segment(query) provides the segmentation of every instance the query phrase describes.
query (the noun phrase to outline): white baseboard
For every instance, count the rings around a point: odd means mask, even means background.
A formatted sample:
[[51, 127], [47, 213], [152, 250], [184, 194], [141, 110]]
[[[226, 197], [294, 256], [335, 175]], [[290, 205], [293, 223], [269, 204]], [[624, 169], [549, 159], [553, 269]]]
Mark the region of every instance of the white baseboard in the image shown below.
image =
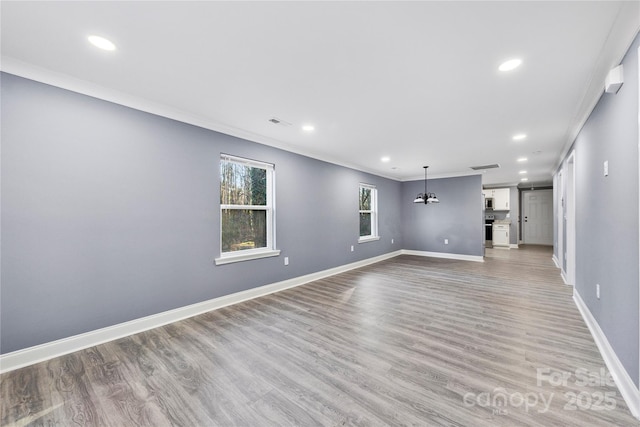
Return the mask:
[[243, 291], [145, 317], [73, 336], [5, 354], [0, 356], [0, 374], [77, 351], [148, 330], [234, 304], [304, 284], [401, 255], [402, 250], [389, 253], [333, 268]]
[[510, 249], [518, 249], [519, 247], [519, 245], [517, 244], [510, 244]]
[[620, 361], [597, 322], [575, 288], [574, 287], [573, 299], [592, 335], [604, 360], [606, 365], [621, 393], [623, 398], [629, 407], [632, 413], [635, 417], [640, 419], [640, 391], [635, 385]]
[[484, 256], [477, 256], [458, 254], [435, 252], [421, 251], [404, 249], [400, 251], [402, 255], [411, 255], [428, 257], [441, 258], [460, 260], [469, 261], [480, 262], [484, 262]]
[[556, 268], [560, 268], [559, 261], [557, 258], [555, 252], [552, 256], [552, 260], [554, 263], [556, 267]]
[[568, 282], [565, 272], [561, 270], [560, 275], [561, 273], [561, 277], [565, 285], [572, 285]]

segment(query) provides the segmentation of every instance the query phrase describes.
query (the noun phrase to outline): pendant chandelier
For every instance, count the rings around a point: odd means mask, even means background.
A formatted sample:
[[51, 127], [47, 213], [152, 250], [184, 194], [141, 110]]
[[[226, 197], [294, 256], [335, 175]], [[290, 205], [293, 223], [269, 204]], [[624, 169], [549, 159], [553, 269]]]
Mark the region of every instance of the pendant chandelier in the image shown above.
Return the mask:
[[439, 203], [439, 200], [435, 194], [436, 193], [431, 193], [427, 192], [427, 170], [429, 166], [423, 166], [425, 171], [424, 186], [425, 188], [424, 193], [419, 193], [413, 203], [425, 203], [423, 204], [432, 203]]

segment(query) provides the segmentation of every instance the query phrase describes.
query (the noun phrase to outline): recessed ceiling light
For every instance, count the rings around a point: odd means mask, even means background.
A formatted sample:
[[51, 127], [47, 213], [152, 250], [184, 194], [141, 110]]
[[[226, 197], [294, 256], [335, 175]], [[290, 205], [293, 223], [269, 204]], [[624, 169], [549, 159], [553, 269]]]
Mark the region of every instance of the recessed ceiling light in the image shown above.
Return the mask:
[[312, 125], [303, 125], [301, 129], [307, 132], [311, 132], [315, 130], [315, 127]]
[[386, 156], [385, 156], [380, 159], [382, 162], [386, 162], [385, 163], [390, 161], [390, 157]]
[[522, 64], [522, 60], [521, 59], [513, 58], [515, 59], [511, 59], [504, 62], [499, 66], [499, 70], [503, 72], [510, 71], [518, 67]]
[[517, 161], [522, 163], [523, 162], [527, 162], [528, 160], [529, 159], [525, 157], [521, 157], [517, 159]]
[[527, 174], [527, 171], [526, 170], [523, 170], [519, 171], [519, 174]]
[[519, 134], [517, 134], [512, 137], [513, 140], [515, 141], [522, 140], [526, 139], [527, 135], [523, 133]]
[[117, 49], [114, 43], [107, 39], [99, 36], [94, 35], [90, 35], [89, 37], [88, 35], [88, 41], [95, 46], [101, 49], [109, 51], [113, 51]]
[[526, 178], [521, 178], [521, 181], [526, 182], [524, 181], [528, 181], [528, 178], [524, 177]]

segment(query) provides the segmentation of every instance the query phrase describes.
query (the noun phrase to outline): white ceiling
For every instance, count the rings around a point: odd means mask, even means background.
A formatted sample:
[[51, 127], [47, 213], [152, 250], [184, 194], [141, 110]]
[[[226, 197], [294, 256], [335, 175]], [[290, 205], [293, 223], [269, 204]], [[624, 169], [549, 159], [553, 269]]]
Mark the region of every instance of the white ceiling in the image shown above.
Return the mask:
[[[234, 135], [396, 179], [421, 179], [424, 165], [430, 165], [429, 177], [473, 174], [469, 166], [497, 163], [502, 167], [483, 173], [484, 184], [519, 184], [519, 170], [527, 169], [530, 182], [549, 181], [559, 160], [602, 93], [606, 73], [620, 61], [640, 27], [640, 2], [572, 2], [141, 2], [1, 2], [2, 70]], [[90, 33], [107, 37], [119, 47], [115, 52], [99, 51], [85, 40]], [[498, 72], [498, 64], [515, 56], [523, 59], [523, 66], [509, 73]], [[293, 124], [287, 128], [267, 122], [273, 116]], [[529, 136], [523, 141], [512, 141], [512, 135], [522, 132]], [[300, 129], [307, 122], [316, 126], [311, 134]], [[525, 165], [515, 162], [521, 155], [530, 159]], [[391, 162], [382, 163], [380, 157], [389, 155]]]

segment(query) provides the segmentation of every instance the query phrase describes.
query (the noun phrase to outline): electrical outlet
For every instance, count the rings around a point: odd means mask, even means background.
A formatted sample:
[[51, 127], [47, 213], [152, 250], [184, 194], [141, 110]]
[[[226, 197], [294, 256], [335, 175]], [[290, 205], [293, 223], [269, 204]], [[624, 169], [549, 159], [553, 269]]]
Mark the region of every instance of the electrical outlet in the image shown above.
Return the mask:
[[285, 266], [289, 265], [289, 257], [284, 257], [284, 264]]
[[350, 248], [351, 252], [355, 251], [354, 250], [354, 246], [352, 244]]
[[448, 239], [444, 239], [444, 244], [447, 245], [449, 244], [449, 240]]
[[597, 299], [600, 299], [600, 285], [598, 284], [596, 284], [596, 295]]

